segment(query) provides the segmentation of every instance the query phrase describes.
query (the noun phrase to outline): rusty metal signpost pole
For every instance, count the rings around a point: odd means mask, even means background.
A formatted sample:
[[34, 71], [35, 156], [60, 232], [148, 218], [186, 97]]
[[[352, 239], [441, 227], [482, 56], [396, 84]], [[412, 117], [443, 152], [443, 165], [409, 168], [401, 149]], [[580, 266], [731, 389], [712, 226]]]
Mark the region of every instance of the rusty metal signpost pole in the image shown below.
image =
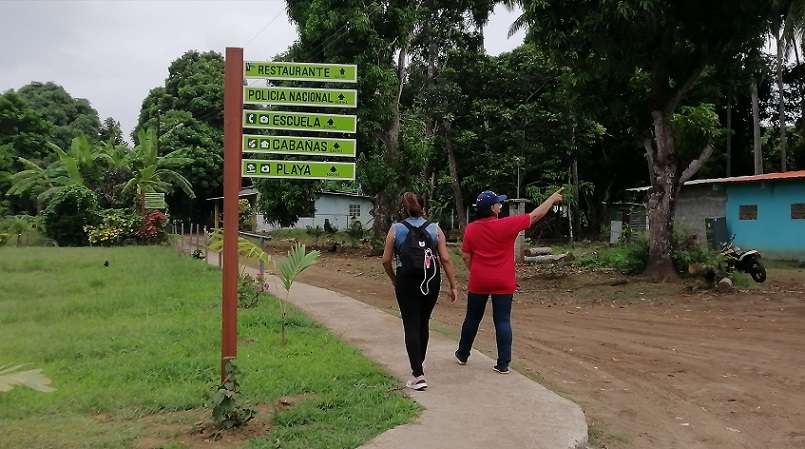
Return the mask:
[[227, 47], [225, 59], [224, 96], [224, 214], [223, 277], [221, 379], [225, 381], [225, 368], [227, 361], [235, 358], [237, 354], [237, 287], [239, 263], [238, 254], [238, 202], [241, 185], [241, 165], [243, 90], [244, 68], [242, 48]]

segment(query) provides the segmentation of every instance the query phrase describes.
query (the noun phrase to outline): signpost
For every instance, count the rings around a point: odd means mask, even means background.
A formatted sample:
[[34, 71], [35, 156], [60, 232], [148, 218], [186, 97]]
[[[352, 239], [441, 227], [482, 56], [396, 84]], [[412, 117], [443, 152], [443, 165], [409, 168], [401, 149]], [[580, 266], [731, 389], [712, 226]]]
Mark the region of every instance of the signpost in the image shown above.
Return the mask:
[[243, 89], [244, 104], [276, 105], [281, 106], [305, 106], [339, 108], [357, 108], [357, 91], [353, 89], [331, 89], [284, 87], [252, 87], [248, 86]]
[[251, 135], [243, 135], [243, 153], [279, 154], [313, 156], [346, 157], [354, 158], [356, 154], [356, 140], [350, 139], [285, 136]]
[[306, 63], [288, 62], [262, 62], [246, 61], [245, 66], [245, 78], [258, 78], [276, 80], [331, 82], [357, 83], [357, 66], [345, 64]]
[[[357, 83], [357, 66], [344, 64], [281, 62], [243, 62], [243, 48], [227, 47], [226, 51], [224, 85], [224, 222], [221, 369], [221, 378], [224, 382], [226, 362], [237, 357], [237, 287], [239, 267], [238, 250], [238, 202], [242, 177], [282, 179], [335, 180], [355, 181], [356, 169], [354, 162], [242, 159], [242, 153], [247, 153], [336, 158], [354, 158], [356, 154], [356, 139], [346, 138], [356, 133], [357, 119], [356, 115], [343, 115], [318, 112], [292, 112], [273, 110], [244, 110], [244, 104], [274, 107], [283, 106], [354, 110], [357, 106], [357, 91], [353, 89], [341, 89], [275, 86], [271, 87], [244, 86], [245, 79], [252, 78], [306, 82]], [[243, 128], [343, 134], [337, 137], [243, 134]]]
[[165, 193], [148, 192], [150, 193], [144, 193], [144, 205], [145, 209], [166, 209]]
[[267, 111], [245, 110], [243, 114], [243, 128], [306, 131], [316, 131], [332, 133], [355, 133], [357, 119], [355, 115], [345, 115], [275, 111]]
[[310, 161], [288, 161], [266, 160], [242, 159], [242, 175], [246, 177], [290, 179], [331, 180], [347, 180], [351, 181], [355, 179], [355, 163], [322, 162]]

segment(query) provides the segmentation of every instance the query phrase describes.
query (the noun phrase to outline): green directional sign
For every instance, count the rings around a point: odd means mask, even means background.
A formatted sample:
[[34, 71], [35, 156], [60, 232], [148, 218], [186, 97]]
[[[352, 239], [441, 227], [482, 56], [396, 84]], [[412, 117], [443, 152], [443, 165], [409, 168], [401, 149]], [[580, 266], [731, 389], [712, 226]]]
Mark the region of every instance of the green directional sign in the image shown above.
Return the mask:
[[165, 193], [144, 193], [144, 207], [147, 209], [166, 209], [165, 197]]
[[356, 141], [352, 139], [339, 139], [311, 137], [285, 136], [243, 135], [243, 153], [281, 154], [316, 156], [351, 157], [356, 157]]
[[357, 108], [357, 91], [353, 89], [331, 89], [309, 88], [271, 87], [244, 87], [243, 96], [244, 104], [255, 104], [289, 106], [304, 106], [350, 108]]
[[343, 115], [273, 111], [264, 111], [244, 110], [243, 115], [243, 124], [244, 128], [311, 131], [350, 133], [356, 133], [356, 115]]
[[286, 161], [242, 159], [242, 177], [265, 178], [300, 179], [341, 180], [351, 181], [355, 180], [355, 163], [349, 163], [298, 161]]
[[271, 62], [245, 61], [244, 76], [248, 78], [257, 78], [277, 80], [285, 80], [331, 82], [344, 82], [353, 83], [357, 82], [357, 66], [344, 64], [306, 63], [284, 62]]

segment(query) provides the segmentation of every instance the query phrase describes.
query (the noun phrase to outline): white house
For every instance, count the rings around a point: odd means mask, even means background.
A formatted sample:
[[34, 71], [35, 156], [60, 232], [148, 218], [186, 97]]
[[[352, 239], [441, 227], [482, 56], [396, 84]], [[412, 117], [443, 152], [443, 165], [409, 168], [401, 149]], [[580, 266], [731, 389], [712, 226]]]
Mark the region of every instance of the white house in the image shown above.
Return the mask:
[[[325, 191], [317, 194], [314, 204], [314, 215], [310, 217], [302, 217], [290, 228], [303, 229], [318, 226], [324, 228], [325, 222], [329, 221], [330, 225], [339, 230], [347, 230], [355, 220], [359, 221], [364, 229], [371, 229], [373, 222], [371, 212], [374, 206], [374, 197], [354, 193]], [[262, 214], [257, 214], [257, 231], [270, 231], [281, 227], [273, 223], [266, 223]], [[241, 198], [255, 199], [258, 194], [255, 189], [243, 189], [240, 194]]]

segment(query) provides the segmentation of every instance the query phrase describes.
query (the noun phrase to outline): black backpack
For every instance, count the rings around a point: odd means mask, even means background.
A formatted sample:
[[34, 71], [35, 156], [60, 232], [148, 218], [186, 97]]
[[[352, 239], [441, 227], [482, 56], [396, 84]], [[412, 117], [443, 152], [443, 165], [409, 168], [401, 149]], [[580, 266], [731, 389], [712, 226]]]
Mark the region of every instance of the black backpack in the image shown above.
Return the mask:
[[412, 225], [405, 220], [400, 221], [409, 231], [405, 239], [398, 252], [398, 256], [402, 265], [400, 269], [404, 274], [416, 275], [422, 273], [430, 273], [433, 269], [438, 270], [437, 259], [434, 254], [436, 246], [431, 236], [427, 231], [427, 228], [431, 223], [427, 221], [422, 225], [418, 227]]

